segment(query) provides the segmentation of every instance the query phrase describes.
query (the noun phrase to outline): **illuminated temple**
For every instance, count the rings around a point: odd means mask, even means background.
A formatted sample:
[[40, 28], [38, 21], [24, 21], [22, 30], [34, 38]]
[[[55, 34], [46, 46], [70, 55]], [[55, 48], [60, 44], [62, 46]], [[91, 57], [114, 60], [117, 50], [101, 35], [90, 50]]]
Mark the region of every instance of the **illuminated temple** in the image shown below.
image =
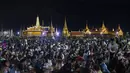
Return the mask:
[[[62, 36], [67, 37], [74, 36], [78, 37], [82, 37], [90, 35], [101, 35], [99, 36], [103, 35], [107, 35], [118, 36], [123, 36], [123, 32], [119, 24], [118, 27], [115, 31], [115, 29], [109, 30], [108, 29], [105, 25], [103, 21], [101, 28], [96, 29], [98, 28], [89, 29], [89, 27], [87, 23], [86, 26], [82, 31], [69, 31], [68, 27], [67, 26], [67, 21], [65, 17], [64, 25], [62, 33]], [[42, 25], [41, 27], [39, 18], [37, 15], [36, 22], [35, 26], [29, 27], [28, 26], [26, 30], [23, 30], [23, 36], [28, 36], [26, 37], [31, 36], [54, 36], [59, 35], [58, 30], [57, 32], [57, 28], [56, 30], [52, 24], [52, 20], [50, 26], [46, 26]]]
[[80, 31], [69, 31], [67, 25], [66, 19], [65, 18], [65, 23], [63, 29], [63, 35], [67, 37], [69, 36], [73, 36], [80, 37], [91, 35], [100, 35], [98, 36], [105, 35], [118, 36], [123, 36], [123, 32], [119, 24], [117, 30], [111, 29], [113, 30], [108, 30], [108, 29], [105, 25], [103, 21], [101, 28], [97, 29], [98, 28], [90, 29], [89, 30], [88, 24], [86, 24], [86, 28], [84, 30]]
[[27, 30], [23, 30], [23, 36], [53, 36], [55, 32], [55, 28], [53, 26], [51, 21], [51, 26], [46, 26], [42, 25], [41, 27], [39, 17], [37, 15], [36, 22], [35, 26], [31, 27], [27, 27]]

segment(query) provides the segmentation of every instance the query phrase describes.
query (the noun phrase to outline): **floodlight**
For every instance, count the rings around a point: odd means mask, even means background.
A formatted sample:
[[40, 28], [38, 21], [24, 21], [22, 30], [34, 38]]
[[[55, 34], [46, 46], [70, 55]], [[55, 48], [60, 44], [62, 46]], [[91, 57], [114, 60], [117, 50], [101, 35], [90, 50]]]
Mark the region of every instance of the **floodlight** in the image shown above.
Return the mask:
[[17, 32], [17, 35], [21, 34], [19, 33], [21, 32]]
[[56, 32], [56, 36], [59, 36], [60, 33], [58, 32]]

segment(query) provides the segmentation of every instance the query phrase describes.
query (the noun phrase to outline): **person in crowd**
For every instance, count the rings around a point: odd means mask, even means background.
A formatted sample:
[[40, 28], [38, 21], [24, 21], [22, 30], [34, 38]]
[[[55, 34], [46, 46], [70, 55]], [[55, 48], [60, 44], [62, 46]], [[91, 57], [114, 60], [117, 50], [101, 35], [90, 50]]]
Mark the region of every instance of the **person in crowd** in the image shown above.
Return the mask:
[[7, 39], [7, 38], [4, 39], [3, 37], [2, 40], [4, 42], [0, 42], [0, 73], [130, 73], [130, 56], [129, 41], [123, 41], [127, 39], [116, 38], [112, 39], [111, 38], [95, 37], [73, 38], [74, 37], [67, 38], [59, 37], [58, 40], [56, 36], [54, 40], [54, 38], [46, 37], [30, 37], [26, 38], [18, 37], [20, 38], [12, 37]]

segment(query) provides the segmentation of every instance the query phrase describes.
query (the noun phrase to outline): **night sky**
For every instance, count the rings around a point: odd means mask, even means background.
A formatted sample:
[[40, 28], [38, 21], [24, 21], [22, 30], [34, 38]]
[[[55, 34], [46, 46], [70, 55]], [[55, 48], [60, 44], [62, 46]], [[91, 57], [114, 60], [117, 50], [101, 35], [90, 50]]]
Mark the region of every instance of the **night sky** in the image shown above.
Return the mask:
[[111, 29], [113, 28], [117, 28], [118, 24], [120, 24], [123, 31], [130, 31], [130, 7], [129, 2], [122, 2], [119, 0], [113, 0], [115, 1], [109, 0], [110, 1], [104, 0], [93, 0], [89, 1], [85, 0], [50, 0], [34, 1], [32, 0], [23, 2], [21, 1], [11, 1], [13, 0], [6, 1], [4, 0], [0, 2], [0, 30], [2, 26], [4, 29], [8, 29], [11, 28], [17, 30], [19, 30], [20, 27], [24, 27], [31, 26], [35, 24], [37, 14], [40, 18], [40, 21], [44, 20], [45, 24], [46, 25], [50, 25], [50, 22], [52, 18], [53, 24], [53, 25], [57, 27], [61, 30], [63, 26], [65, 16], [67, 17], [67, 21], [69, 29], [70, 30], [77, 30], [85, 28], [86, 22], [87, 19], [88, 23], [88, 24], [90, 28], [95, 27], [99, 28], [101, 25], [102, 21], [104, 21], [106, 26]]

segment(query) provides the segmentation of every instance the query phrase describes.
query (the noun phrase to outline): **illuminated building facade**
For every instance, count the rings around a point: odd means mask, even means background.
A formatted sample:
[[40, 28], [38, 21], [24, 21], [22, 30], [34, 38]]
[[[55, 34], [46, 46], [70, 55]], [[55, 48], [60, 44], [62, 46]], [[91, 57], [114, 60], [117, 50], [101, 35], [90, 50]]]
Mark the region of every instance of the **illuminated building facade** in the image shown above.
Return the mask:
[[93, 29], [89, 29], [88, 25], [86, 23], [86, 28], [84, 30], [80, 31], [70, 31], [69, 33], [68, 29], [66, 19], [65, 22], [63, 30], [63, 35], [67, 37], [70, 36], [81, 37], [91, 35], [105, 35], [118, 36], [123, 36], [123, 32], [120, 26], [121, 25], [118, 25], [118, 29], [115, 31], [113, 28], [112, 31], [108, 30], [108, 29], [105, 25], [103, 21], [102, 26], [102, 27], [98, 29], [97, 28]]
[[[89, 28], [87, 23], [86, 26], [84, 30], [80, 31], [69, 31], [68, 27], [67, 26], [67, 21], [65, 17], [64, 28], [63, 26], [62, 36], [67, 37], [74, 36], [78, 37], [82, 37], [90, 35], [106, 35], [119, 36], [123, 36], [123, 32], [120, 26], [121, 25], [118, 25], [118, 29], [116, 30], [112, 29], [111, 31], [109, 30], [108, 29], [105, 25], [103, 21], [101, 28], [97, 29], [98, 28], [90, 29]], [[42, 25], [41, 27], [39, 18], [37, 15], [36, 21], [36, 25], [32, 27], [28, 27], [27, 30], [23, 30], [23, 36], [28, 36], [26, 37], [31, 36], [55, 36], [61, 34], [57, 31], [58, 30], [54, 28], [51, 20], [51, 25], [49, 26], [44, 26]]]
[[51, 22], [51, 26], [41, 26], [40, 23], [39, 17], [37, 15], [36, 21], [36, 25], [32, 27], [28, 27], [27, 30], [23, 30], [23, 36], [28, 36], [26, 37], [33, 36], [52, 36], [55, 31], [54, 27], [53, 26]]

